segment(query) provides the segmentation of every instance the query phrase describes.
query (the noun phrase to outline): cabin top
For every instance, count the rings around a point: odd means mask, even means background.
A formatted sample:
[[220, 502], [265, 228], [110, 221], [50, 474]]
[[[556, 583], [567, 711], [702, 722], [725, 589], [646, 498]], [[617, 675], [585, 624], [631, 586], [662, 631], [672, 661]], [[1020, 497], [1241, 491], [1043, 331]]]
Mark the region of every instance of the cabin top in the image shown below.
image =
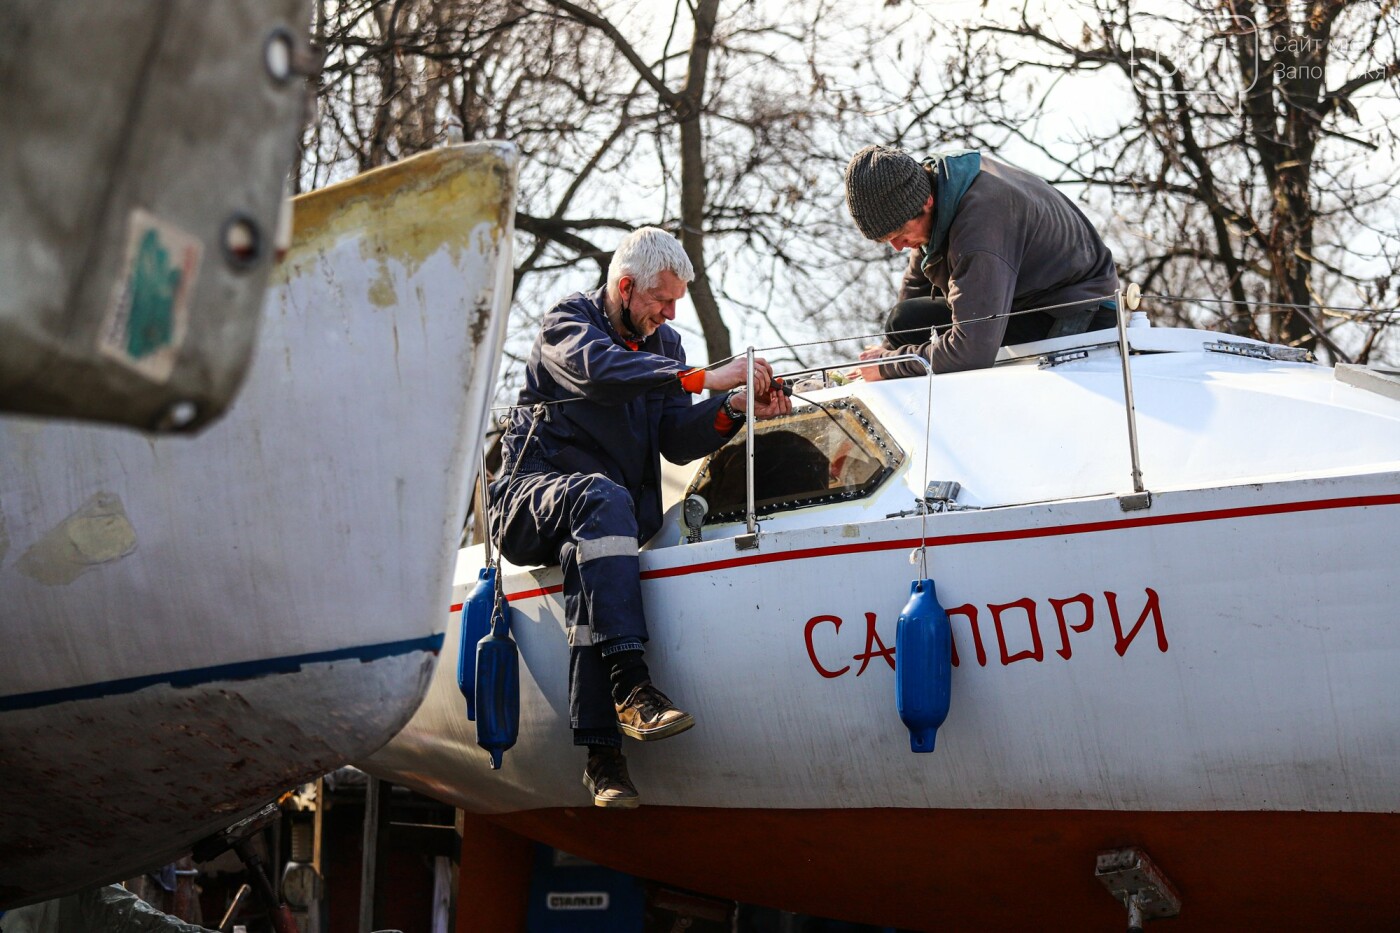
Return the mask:
[[[761, 524], [768, 530], [871, 521], [918, 512], [926, 483], [957, 484], [956, 495], [938, 508], [999, 508], [1132, 492], [1126, 407], [1116, 331], [1106, 330], [1003, 348], [994, 367], [985, 370], [871, 383], [831, 384], [819, 374], [800, 383], [792, 415], [759, 423], [755, 441], [755, 501]], [[1161, 491], [1400, 469], [1400, 379], [1374, 369], [1319, 366], [1302, 350], [1201, 330], [1144, 326], [1128, 328], [1142, 473], [1147, 489]], [[729, 537], [745, 532], [744, 432], [701, 463], [670, 469], [667, 522], [650, 546], [674, 546], [686, 538], [680, 500], [692, 492], [707, 500], [703, 538]], [[934, 495], [947, 495], [955, 487], [944, 484]]]

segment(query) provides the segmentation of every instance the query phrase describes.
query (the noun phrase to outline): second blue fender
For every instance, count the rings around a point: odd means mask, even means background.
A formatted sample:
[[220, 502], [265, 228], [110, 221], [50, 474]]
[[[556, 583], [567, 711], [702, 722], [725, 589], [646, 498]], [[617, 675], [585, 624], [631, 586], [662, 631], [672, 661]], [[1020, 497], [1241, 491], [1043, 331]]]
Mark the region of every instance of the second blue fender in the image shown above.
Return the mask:
[[500, 769], [504, 752], [515, 744], [519, 735], [520, 698], [519, 693], [519, 658], [517, 646], [509, 633], [509, 608], [502, 599], [492, 622], [491, 632], [477, 644], [476, 673], [477, 744], [491, 753], [491, 769]]

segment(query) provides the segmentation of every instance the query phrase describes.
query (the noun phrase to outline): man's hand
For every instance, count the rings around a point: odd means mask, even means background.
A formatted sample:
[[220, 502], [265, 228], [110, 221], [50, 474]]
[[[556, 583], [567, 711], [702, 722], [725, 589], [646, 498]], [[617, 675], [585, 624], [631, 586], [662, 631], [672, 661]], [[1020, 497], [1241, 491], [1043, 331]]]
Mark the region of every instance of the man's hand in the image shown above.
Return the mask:
[[[747, 361], [745, 357], [739, 357], [715, 369], [706, 371], [704, 388], [723, 391], [746, 385], [747, 369]], [[767, 397], [772, 383], [772, 370], [770, 364], [762, 358], [754, 358], [754, 393], [761, 401]]]
[[[867, 382], [881, 381], [882, 377], [879, 365], [861, 367], [848, 372], [847, 377], [852, 378], [861, 377]], [[863, 361], [883, 359], [887, 354], [887, 350], [879, 345], [871, 345], [860, 352], [859, 359]]]
[[[783, 391], [773, 391], [766, 400], [756, 392], [758, 401], [750, 415], [758, 419], [763, 419], [788, 414], [793, 410], [791, 400]], [[740, 390], [732, 395], [730, 401], [731, 407], [736, 411], [748, 411], [748, 405], [744, 390]]]

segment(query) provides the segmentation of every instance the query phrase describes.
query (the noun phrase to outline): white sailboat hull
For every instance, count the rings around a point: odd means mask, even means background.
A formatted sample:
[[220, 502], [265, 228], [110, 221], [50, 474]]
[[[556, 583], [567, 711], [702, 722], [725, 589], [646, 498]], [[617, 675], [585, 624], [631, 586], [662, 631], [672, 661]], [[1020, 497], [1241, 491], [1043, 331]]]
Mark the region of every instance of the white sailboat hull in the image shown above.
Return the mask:
[[[644, 806], [633, 814], [595, 809], [580, 782], [583, 755], [570, 747], [560, 571], [510, 569], [505, 584], [521, 654], [521, 738], [498, 773], [489, 771], [453, 678], [461, 603], [483, 559], [479, 550], [461, 553], [444, 661], [417, 716], [363, 766], [587, 858], [702, 891], [826, 916], [920, 929], [965, 923], [980, 929], [1022, 929], [1028, 916], [1057, 916], [1072, 924], [1121, 922], [1120, 908], [1091, 879], [1097, 851], [1141, 845], [1195, 901], [1192, 930], [1378, 917], [1384, 909], [1385, 866], [1400, 852], [1400, 706], [1393, 701], [1399, 668], [1400, 406], [1335, 383], [1321, 367], [1219, 361], [1210, 353], [1136, 358], [1144, 468], [1154, 489], [1150, 509], [1126, 511], [1112, 487], [1128, 482], [1122, 416], [1092, 358], [1077, 371], [1025, 368], [934, 379], [935, 434], [922, 438], [927, 384], [918, 379], [857, 390], [912, 457], [873, 499], [780, 512], [763, 521], [757, 550], [736, 549], [737, 526], [706, 527], [704, 542], [683, 544], [673, 520], [642, 554], [643, 594], [652, 635], [647, 658], [659, 684], [698, 721], [684, 737], [625, 749]], [[927, 540], [927, 567], [953, 625], [952, 711], [931, 754], [913, 754], [894, 705], [895, 627]], [[982, 509], [892, 518], [922, 486], [925, 456], [933, 479], [959, 478]], [[1227, 426], [1243, 412], [1235, 437], [1190, 438], [1193, 418]], [[1347, 447], [1326, 432], [1362, 423], [1368, 431]], [[994, 380], [1023, 380], [1011, 400], [989, 392]], [[1297, 438], [1271, 436], [1269, 417], [1298, 428]], [[1063, 495], [1032, 501], [1058, 482]], [[1349, 900], [1327, 896], [1345, 883]]]
[[405, 723], [420, 701], [440, 649], [455, 548], [480, 451], [509, 305], [515, 151], [496, 144], [438, 150], [297, 200], [295, 244], [274, 275], [253, 369], [243, 393], [225, 419], [195, 438], [147, 438], [123, 430], [18, 419], [0, 419], [0, 621], [7, 649], [0, 657], [0, 765], [7, 791], [0, 799], [0, 902], [35, 900], [149, 866], [293, 784], [375, 750]]
[[[951, 619], [957, 653], [951, 712], [932, 755], [913, 755], [894, 706], [895, 623], [917, 575], [918, 518], [770, 533], [758, 552], [736, 553], [729, 539], [646, 553], [642, 592], [653, 624], [647, 657], [658, 682], [699, 721], [692, 736], [636, 749], [630, 768], [649, 805], [775, 808], [888, 808], [1257, 809], [1387, 811], [1400, 807], [1400, 715], [1390, 674], [1400, 670], [1399, 578], [1392, 561], [1400, 545], [1400, 473], [1161, 494], [1149, 513], [1124, 514], [1113, 498], [930, 517], [929, 570]], [[453, 676], [461, 612], [450, 613], [445, 661], [420, 716], [370, 763], [373, 769], [407, 776], [466, 809], [486, 813], [587, 804], [570, 746], [561, 582], [555, 569], [507, 585], [522, 665], [522, 738], [500, 773], [489, 773]], [[1278, 558], [1284, 550], [1306, 572], [1282, 573]]]

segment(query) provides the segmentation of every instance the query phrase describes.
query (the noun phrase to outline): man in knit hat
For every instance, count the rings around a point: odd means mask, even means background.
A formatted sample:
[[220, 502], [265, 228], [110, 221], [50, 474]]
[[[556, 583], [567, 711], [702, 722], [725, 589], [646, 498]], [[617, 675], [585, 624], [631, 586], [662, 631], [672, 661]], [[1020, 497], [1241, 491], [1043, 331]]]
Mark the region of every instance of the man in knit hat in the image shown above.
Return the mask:
[[[1066, 196], [1038, 177], [968, 150], [936, 154], [919, 162], [905, 151], [870, 145], [853, 155], [845, 171], [846, 201], [853, 220], [866, 238], [912, 252], [896, 305], [887, 318], [885, 344], [865, 349], [860, 359], [873, 361], [896, 354], [917, 353], [929, 361], [935, 374], [990, 367], [1000, 346], [1112, 327], [1118, 281], [1112, 255], [1086, 217]], [[923, 374], [922, 366], [908, 362], [862, 366], [866, 380]], [[1012, 312], [1058, 305], [1051, 311]]]

